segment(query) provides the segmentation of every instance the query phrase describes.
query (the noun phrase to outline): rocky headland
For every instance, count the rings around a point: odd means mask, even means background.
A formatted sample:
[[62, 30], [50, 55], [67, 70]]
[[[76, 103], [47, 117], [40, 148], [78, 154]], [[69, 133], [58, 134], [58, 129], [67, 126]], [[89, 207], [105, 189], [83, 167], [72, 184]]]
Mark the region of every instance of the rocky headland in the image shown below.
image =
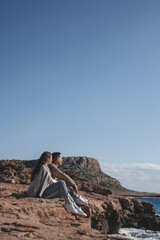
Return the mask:
[[160, 231], [160, 217], [155, 215], [155, 207], [150, 203], [135, 199], [128, 196], [159, 196], [153, 193], [142, 193], [129, 190], [121, 186], [120, 182], [113, 178], [102, 172], [98, 162], [96, 159], [84, 157], [64, 157], [61, 168], [75, 180], [80, 190], [80, 194], [87, 198], [89, 202], [88, 206], [84, 206], [83, 209], [87, 214], [86, 218], [76, 216], [66, 211], [63, 207], [64, 203], [63, 199], [57, 199], [27, 198], [23, 194], [27, 189], [30, 182], [30, 175], [35, 164], [36, 160], [27, 161], [15, 160], [0, 160], [0, 167], [1, 171], [0, 178], [0, 220], [1, 228], [0, 235], [1, 239], [53, 239], [57, 240], [64, 239], [86, 239], [84, 240], [95, 239], [99, 240], [104, 239], [121, 239], [108, 235], [117, 233], [121, 227], [133, 227], [137, 228], [142, 227], [156, 231]]

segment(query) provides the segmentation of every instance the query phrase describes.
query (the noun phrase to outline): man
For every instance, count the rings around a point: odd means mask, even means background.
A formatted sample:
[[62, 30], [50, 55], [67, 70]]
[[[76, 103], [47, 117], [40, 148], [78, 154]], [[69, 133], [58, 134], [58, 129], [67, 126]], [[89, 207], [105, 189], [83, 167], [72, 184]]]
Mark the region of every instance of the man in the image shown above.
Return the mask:
[[66, 183], [69, 189], [71, 195], [74, 199], [75, 203], [80, 205], [84, 205], [88, 204], [88, 200], [83, 198], [82, 196], [78, 195], [78, 188], [76, 184], [72, 178], [71, 178], [66, 174], [59, 169], [57, 168], [62, 164], [62, 160], [61, 153], [59, 152], [56, 152], [52, 153], [52, 164], [49, 165], [50, 170], [52, 175], [52, 178], [60, 180], [64, 180]]

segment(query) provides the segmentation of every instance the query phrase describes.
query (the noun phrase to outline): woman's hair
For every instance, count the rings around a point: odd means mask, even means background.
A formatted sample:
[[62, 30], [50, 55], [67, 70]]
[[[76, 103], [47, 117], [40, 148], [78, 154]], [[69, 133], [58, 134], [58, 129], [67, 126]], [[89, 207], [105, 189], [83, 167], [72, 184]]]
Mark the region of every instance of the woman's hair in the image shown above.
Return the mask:
[[53, 153], [52, 154], [52, 163], [54, 163], [57, 159], [58, 158], [60, 157], [61, 153], [59, 152], [55, 152]]
[[36, 174], [38, 174], [42, 165], [43, 165], [47, 162], [48, 158], [52, 157], [51, 156], [51, 153], [46, 151], [47, 152], [43, 152], [42, 154], [36, 163], [36, 164], [33, 170], [31, 177], [31, 183], [34, 179]]

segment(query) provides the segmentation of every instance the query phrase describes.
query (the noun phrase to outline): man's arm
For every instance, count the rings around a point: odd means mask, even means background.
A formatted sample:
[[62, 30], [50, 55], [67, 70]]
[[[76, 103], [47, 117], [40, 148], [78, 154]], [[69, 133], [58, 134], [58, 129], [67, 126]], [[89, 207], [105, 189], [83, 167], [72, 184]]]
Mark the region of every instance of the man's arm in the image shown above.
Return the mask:
[[64, 180], [68, 185], [72, 186], [76, 193], [77, 193], [78, 189], [77, 185], [76, 184], [72, 178], [71, 178], [66, 174], [60, 170], [59, 170], [55, 164], [51, 164], [47, 166], [49, 167], [53, 178], [57, 178], [61, 180]]

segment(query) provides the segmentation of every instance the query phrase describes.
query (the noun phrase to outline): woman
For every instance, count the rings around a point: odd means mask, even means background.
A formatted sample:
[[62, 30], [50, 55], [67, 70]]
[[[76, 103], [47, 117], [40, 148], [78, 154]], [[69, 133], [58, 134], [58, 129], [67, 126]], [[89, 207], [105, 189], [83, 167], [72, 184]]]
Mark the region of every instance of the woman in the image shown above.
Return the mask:
[[32, 173], [31, 179], [31, 183], [26, 193], [28, 197], [41, 197], [50, 199], [63, 197], [65, 201], [65, 203], [64, 207], [68, 210], [75, 214], [81, 215], [83, 216], [87, 216], [82, 210], [82, 209], [78, 207], [72, 198], [68, 191], [65, 181], [61, 180], [57, 182], [51, 177], [51, 173], [49, 167], [48, 169], [48, 165], [52, 163], [52, 154], [49, 152], [44, 152], [38, 160]]

